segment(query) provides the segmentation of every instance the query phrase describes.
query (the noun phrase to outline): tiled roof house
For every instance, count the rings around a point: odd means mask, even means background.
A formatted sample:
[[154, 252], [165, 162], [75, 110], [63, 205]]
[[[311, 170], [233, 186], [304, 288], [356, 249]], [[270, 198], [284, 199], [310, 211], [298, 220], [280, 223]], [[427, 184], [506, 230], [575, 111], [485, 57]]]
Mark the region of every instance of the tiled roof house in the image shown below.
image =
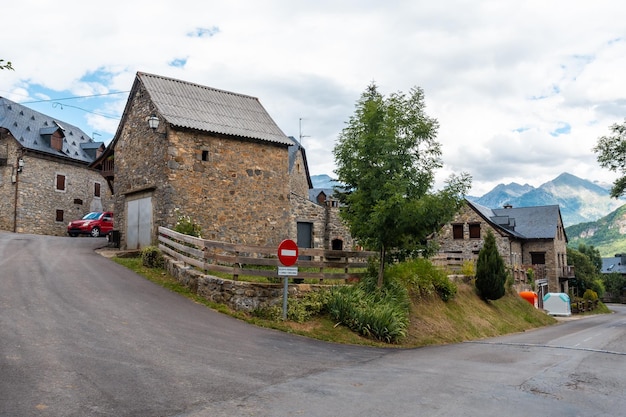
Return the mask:
[[476, 260], [479, 252], [483, 245], [485, 235], [489, 229], [494, 233], [499, 252], [512, 271], [526, 271], [531, 267], [534, 271], [534, 278], [539, 292], [567, 292], [569, 279], [574, 278], [573, 268], [567, 265], [567, 238], [558, 205], [531, 207], [515, 207], [507, 206], [503, 208], [491, 209], [466, 199], [466, 203], [451, 223], [446, 224], [434, 238], [439, 246], [439, 256], [451, 261]]
[[99, 172], [89, 168], [89, 164], [93, 162], [105, 148], [103, 142], [95, 142], [78, 127], [53, 118], [0, 96], [0, 230], [28, 233], [56, 235], [66, 235], [68, 221], [81, 217], [90, 211], [108, 209], [110, 202], [110, 192], [103, 186], [105, 182]]

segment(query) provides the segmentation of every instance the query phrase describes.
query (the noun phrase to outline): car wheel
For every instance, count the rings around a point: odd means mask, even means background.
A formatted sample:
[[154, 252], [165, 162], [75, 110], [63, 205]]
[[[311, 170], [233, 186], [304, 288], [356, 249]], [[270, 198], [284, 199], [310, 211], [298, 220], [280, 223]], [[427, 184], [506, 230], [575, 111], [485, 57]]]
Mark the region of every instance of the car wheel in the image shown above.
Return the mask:
[[71, 237], [75, 237], [78, 235], [75, 233], [69, 233], [69, 236]]
[[99, 237], [100, 235], [100, 229], [98, 227], [94, 227], [91, 231], [91, 236], [94, 237]]

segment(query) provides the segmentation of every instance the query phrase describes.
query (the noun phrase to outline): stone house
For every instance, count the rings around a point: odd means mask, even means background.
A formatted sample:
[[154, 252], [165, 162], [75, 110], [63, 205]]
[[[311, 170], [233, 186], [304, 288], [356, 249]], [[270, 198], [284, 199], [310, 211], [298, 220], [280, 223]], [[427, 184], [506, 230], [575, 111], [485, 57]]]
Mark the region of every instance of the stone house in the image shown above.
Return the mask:
[[87, 134], [77, 127], [50, 117], [0, 96], [0, 230], [23, 233], [54, 235], [66, 235], [68, 222], [81, 217], [91, 211], [108, 210], [112, 208], [110, 191], [100, 173], [88, 167], [105, 149], [104, 143], [93, 141]]
[[[439, 256], [448, 261], [476, 260], [488, 230], [493, 232], [499, 252], [512, 273], [525, 275], [527, 270], [532, 268], [537, 291], [542, 295], [548, 292], [569, 292], [569, 280], [575, 278], [573, 268], [567, 265], [567, 238], [563, 224], [559, 205], [516, 208], [509, 206], [499, 209], [489, 209], [466, 199], [466, 203], [451, 222], [443, 226], [433, 239], [439, 246]], [[523, 282], [525, 277], [516, 276], [516, 283]]]
[[287, 137], [272, 119], [257, 98], [152, 74], [137, 72], [117, 133], [103, 154], [92, 166], [100, 170], [114, 193], [116, 220], [120, 233], [120, 247], [131, 249], [143, 247], [156, 243], [158, 226], [174, 228], [180, 215], [187, 216], [201, 227], [203, 238], [233, 243], [264, 246], [277, 246], [285, 238], [296, 239], [301, 247], [329, 248], [328, 239], [341, 239], [346, 250], [351, 243], [350, 237], [328, 226], [327, 205], [308, 201], [308, 191], [311, 186], [305, 151], [294, 138]]

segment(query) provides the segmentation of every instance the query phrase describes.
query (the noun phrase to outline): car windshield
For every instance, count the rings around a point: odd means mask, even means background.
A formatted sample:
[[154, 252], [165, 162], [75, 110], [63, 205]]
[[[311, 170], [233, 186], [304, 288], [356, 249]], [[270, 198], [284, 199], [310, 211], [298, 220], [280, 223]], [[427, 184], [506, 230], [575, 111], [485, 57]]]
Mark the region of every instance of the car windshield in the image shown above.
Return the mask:
[[83, 220], [89, 220], [98, 219], [102, 213], [100, 212], [91, 212], [83, 217]]

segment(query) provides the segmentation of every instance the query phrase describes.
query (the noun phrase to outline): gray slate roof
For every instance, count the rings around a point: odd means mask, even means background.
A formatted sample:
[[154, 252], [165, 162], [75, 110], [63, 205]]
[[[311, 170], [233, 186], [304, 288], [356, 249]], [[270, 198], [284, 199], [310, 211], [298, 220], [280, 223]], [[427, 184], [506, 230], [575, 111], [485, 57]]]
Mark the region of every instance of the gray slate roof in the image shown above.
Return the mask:
[[626, 275], [626, 255], [623, 256], [620, 254], [614, 257], [606, 258], [602, 258], [602, 266], [601, 273], [609, 274], [614, 272], [619, 274]]
[[471, 201], [467, 201], [468, 204], [490, 221], [493, 225], [505, 230], [515, 236], [520, 238], [529, 239], [555, 239], [556, 237], [558, 223], [561, 216], [559, 206], [555, 205], [531, 207], [517, 207], [494, 209], [490, 209]]
[[147, 90], [160, 115], [174, 127], [187, 128], [226, 135], [230, 135], [288, 145], [293, 145], [292, 141], [288, 138], [276, 124], [261, 104], [257, 98], [156, 75], [140, 72], [136, 74]]
[[[88, 163], [93, 161], [93, 157], [84, 150], [92, 146], [99, 147], [102, 143], [93, 141], [84, 131], [73, 125], [63, 122], [2, 97], [0, 97], [0, 126], [9, 130], [14, 138], [25, 148], [31, 150]], [[50, 146], [49, 142], [44, 141], [42, 135], [50, 135], [60, 129], [64, 136], [63, 151], [58, 151]]]

